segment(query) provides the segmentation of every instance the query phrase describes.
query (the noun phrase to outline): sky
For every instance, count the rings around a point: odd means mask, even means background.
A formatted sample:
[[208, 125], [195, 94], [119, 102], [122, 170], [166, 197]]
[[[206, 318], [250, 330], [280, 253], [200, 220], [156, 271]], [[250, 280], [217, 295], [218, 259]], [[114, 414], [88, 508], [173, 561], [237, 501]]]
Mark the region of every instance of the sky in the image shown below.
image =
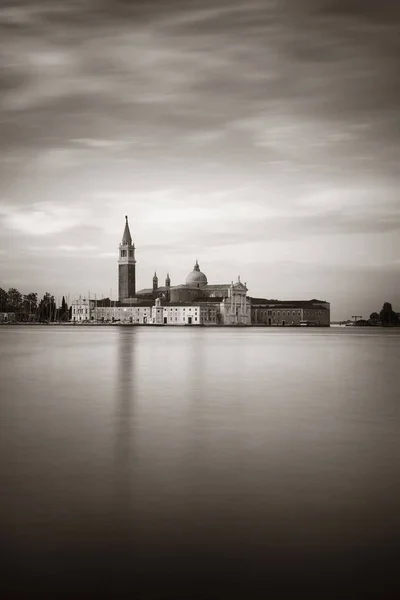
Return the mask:
[[286, 300], [319, 298], [331, 302], [331, 319], [345, 319], [378, 311], [387, 300], [400, 312], [400, 67], [400, 5], [392, 0], [179, 0], [71, 0], [67, 3], [41, 0], [2, 1], [0, 14], [0, 287], [73, 298], [79, 294], [117, 297], [118, 248], [127, 214], [136, 250], [137, 288], [151, 287], [155, 269], [162, 284], [168, 270], [174, 286], [183, 282], [197, 258], [210, 283], [225, 283], [240, 277], [246, 282], [251, 296]]

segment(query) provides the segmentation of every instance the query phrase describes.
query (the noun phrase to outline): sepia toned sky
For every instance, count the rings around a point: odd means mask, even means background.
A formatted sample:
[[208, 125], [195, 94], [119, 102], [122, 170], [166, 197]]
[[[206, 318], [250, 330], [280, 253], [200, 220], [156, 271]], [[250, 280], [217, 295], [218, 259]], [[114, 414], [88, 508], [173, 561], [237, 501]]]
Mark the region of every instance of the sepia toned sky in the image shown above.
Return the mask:
[[71, 1], [67, 3], [41, 0], [2, 1], [0, 14], [0, 287], [65, 295], [117, 296], [117, 251], [127, 213], [137, 252], [137, 288], [150, 287], [155, 268], [162, 281], [169, 270], [173, 285], [182, 282], [197, 258], [210, 283], [229, 282], [240, 274], [251, 295], [283, 299], [325, 299], [331, 302], [333, 320], [368, 314], [388, 301], [400, 312], [400, 36], [400, 6], [392, 0], [211, 0]]

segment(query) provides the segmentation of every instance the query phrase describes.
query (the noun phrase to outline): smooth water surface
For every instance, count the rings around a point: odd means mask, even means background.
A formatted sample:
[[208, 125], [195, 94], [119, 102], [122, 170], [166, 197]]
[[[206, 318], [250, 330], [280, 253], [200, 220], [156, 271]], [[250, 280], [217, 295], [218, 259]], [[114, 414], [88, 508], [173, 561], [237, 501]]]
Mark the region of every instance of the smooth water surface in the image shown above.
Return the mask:
[[2, 542], [6, 567], [20, 573], [9, 585], [15, 591], [52, 588], [56, 598], [68, 584], [84, 581], [86, 598], [106, 589], [115, 598], [130, 588], [142, 597], [177, 597], [151, 595], [155, 583], [168, 591], [181, 582], [191, 586], [188, 599], [200, 588], [219, 597], [233, 588], [243, 597], [252, 586], [267, 585], [288, 579], [324, 584], [326, 597], [332, 582], [356, 577], [371, 578], [369, 589], [378, 589], [373, 566], [389, 565], [400, 538], [400, 441], [400, 329], [337, 328], [325, 329], [234, 329], [125, 327], [5, 326], [0, 328], [1, 491]]

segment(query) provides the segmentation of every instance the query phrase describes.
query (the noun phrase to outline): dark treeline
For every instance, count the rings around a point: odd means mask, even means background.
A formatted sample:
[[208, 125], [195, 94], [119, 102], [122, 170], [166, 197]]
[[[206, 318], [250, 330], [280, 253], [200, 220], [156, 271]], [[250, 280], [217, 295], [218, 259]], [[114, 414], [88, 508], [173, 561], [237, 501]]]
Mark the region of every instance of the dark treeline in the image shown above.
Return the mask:
[[399, 325], [400, 321], [396, 312], [393, 311], [392, 304], [388, 302], [385, 302], [380, 312], [379, 313], [375, 312], [371, 313], [369, 319], [369, 323], [374, 325], [378, 325], [390, 326]]
[[55, 299], [50, 293], [46, 292], [39, 302], [37, 293], [32, 292], [25, 295], [21, 294], [16, 288], [10, 288], [7, 292], [0, 287], [0, 313], [11, 313], [15, 314], [15, 320], [22, 322], [41, 322], [68, 321], [71, 316], [71, 310], [68, 306], [64, 296], [63, 295], [61, 305], [57, 307]]

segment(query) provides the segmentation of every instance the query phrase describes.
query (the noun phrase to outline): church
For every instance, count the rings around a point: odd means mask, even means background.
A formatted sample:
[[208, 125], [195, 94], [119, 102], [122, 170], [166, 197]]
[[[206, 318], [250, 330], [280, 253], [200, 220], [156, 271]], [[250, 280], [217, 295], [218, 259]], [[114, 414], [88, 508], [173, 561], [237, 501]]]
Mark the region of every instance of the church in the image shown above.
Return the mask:
[[197, 259], [192, 271], [188, 274], [184, 283], [172, 286], [169, 274], [166, 275], [165, 285], [159, 287], [157, 273], [153, 276], [152, 287], [136, 291], [136, 269], [135, 246], [132, 240], [127, 215], [123, 235], [119, 247], [118, 270], [118, 303], [111, 307], [96, 307], [94, 317], [95, 321], [107, 321], [111, 320], [129, 323], [167, 325], [251, 325], [251, 305], [246, 284], [241, 282], [239, 276], [237, 281], [223, 284], [209, 284], [206, 275], [201, 271]]
[[73, 304], [73, 321], [85, 321], [159, 325], [228, 325], [247, 326], [251, 325], [268, 326], [298, 326], [303, 325], [330, 326], [330, 302], [317, 300], [295, 301], [283, 301], [249, 297], [247, 285], [238, 278], [236, 282], [224, 283], [209, 283], [206, 274], [202, 272], [197, 259], [192, 270], [188, 274], [184, 283], [171, 285], [170, 273], [166, 273], [165, 284], [160, 287], [156, 272], [152, 280], [152, 287], [136, 291], [136, 269], [135, 246], [132, 240], [127, 215], [124, 230], [118, 253], [118, 301], [112, 302], [109, 306], [81, 298]]

